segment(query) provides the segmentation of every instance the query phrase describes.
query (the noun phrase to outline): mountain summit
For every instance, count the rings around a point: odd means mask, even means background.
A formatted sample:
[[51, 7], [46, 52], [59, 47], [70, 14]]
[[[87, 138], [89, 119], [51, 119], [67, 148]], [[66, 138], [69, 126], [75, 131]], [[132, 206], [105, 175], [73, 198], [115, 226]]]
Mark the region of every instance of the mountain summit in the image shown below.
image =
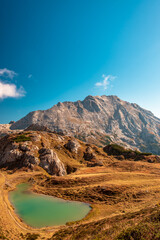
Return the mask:
[[160, 120], [149, 111], [142, 108], [136, 104], [127, 102], [120, 99], [116, 96], [92, 96], [88, 95], [83, 101], [69, 102], [60, 102], [49, 109], [41, 111], [42, 110], [31, 112], [23, 118], [12, 124], [11, 129], [24, 129], [33, 124], [37, 124], [41, 126], [45, 126], [53, 131], [59, 132], [63, 132], [64, 134], [71, 135], [85, 141], [99, 145], [105, 145], [110, 142], [115, 142], [132, 149], [136, 148], [142, 151], [151, 152], [155, 154], [160, 154]]

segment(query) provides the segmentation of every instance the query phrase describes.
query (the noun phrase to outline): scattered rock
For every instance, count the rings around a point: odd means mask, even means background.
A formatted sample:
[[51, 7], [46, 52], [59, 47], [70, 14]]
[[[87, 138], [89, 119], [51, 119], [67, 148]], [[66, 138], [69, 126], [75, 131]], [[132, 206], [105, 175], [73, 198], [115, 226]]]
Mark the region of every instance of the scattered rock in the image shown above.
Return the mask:
[[95, 160], [91, 162], [87, 162], [87, 167], [94, 167], [99, 166], [103, 166], [103, 162], [99, 160], [96, 160], [95, 158]]
[[33, 143], [29, 142], [29, 144], [25, 142], [25, 143], [19, 145], [19, 149], [22, 151], [27, 152], [25, 151], [30, 151], [30, 145]]
[[86, 149], [86, 152], [84, 152], [84, 156], [83, 157], [86, 161], [90, 161], [97, 158], [96, 157], [95, 153], [93, 153], [93, 151], [91, 147], [89, 145]]
[[14, 121], [10, 121], [9, 124], [14, 124], [16, 122]]
[[5, 165], [6, 163], [10, 163], [15, 162], [21, 159], [21, 158], [23, 154], [20, 150], [16, 149], [12, 149], [8, 151], [5, 151], [5, 153], [2, 159], [1, 160], [0, 165]]
[[71, 152], [73, 153], [77, 153], [80, 146], [78, 142], [79, 141], [74, 140], [70, 140], [64, 145], [66, 149], [67, 149]]
[[67, 174], [70, 174], [76, 171], [78, 169], [69, 165], [68, 164], [66, 168]]

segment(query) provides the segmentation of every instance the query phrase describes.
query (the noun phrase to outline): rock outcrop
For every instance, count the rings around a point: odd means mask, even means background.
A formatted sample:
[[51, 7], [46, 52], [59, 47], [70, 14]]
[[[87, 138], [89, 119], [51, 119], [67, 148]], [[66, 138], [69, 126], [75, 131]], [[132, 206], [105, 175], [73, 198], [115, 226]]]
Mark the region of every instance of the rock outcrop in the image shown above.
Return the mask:
[[12, 121], [10, 122], [12, 123], [6, 124], [0, 124], [0, 137], [6, 136], [8, 134], [17, 133], [23, 131], [21, 130], [12, 130], [10, 129], [13, 123], [16, 123]]
[[86, 160], [87, 164], [88, 167], [103, 166], [103, 162], [97, 159], [96, 156], [95, 152], [93, 150], [90, 146], [87, 146], [86, 151], [84, 153], [83, 158]]
[[135, 104], [124, 101], [115, 96], [88, 96], [83, 101], [58, 103], [48, 110], [31, 112], [26, 116], [15, 123], [12, 124], [11, 129], [23, 129], [27, 128], [32, 124], [38, 124], [38, 126], [44, 126], [52, 131], [59, 132], [75, 137], [87, 142], [103, 146], [111, 142], [115, 142], [123, 146], [134, 149], [139, 149], [140, 151], [151, 152], [155, 154], [160, 154], [160, 119], [154, 116], [151, 112], [144, 109]]
[[66, 149], [67, 149], [71, 152], [73, 153], [77, 153], [80, 146], [78, 142], [76, 140], [72, 141], [74, 140], [70, 140], [64, 145]]
[[[15, 142], [22, 138], [17, 138], [21, 135], [19, 135], [15, 138], [14, 136], [14, 138], [7, 136], [1, 139], [0, 142], [0, 168], [2, 167], [6, 167], [9, 169], [26, 167], [32, 169], [33, 169], [37, 166], [38, 166], [42, 167], [45, 171], [52, 175], [62, 176], [66, 174], [66, 170], [64, 165], [53, 150], [53, 149], [43, 147], [39, 148], [39, 140], [41, 136], [40, 134], [34, 133], [32, 136], [31, 141], [19, 142]], [[24, 133], [22, 136], [25, 137]]]
[[53, 175], [61, 176], [66, 175], [66, 170], [63, 163], [60, 160], [57, 155], [52, 149], [42, 148], [39, 150], [40, 158], [40, 163], [39, 165], [50, 174]]

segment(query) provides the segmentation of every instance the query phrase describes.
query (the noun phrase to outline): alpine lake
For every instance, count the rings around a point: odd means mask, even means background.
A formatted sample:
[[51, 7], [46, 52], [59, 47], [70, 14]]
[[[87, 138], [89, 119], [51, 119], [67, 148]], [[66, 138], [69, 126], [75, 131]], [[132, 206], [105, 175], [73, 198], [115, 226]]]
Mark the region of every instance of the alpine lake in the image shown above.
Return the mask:
[[9, 199], [15, 209], [15, 213], [28, 225], [34, 228], [38, 228], [64, 225], [68, 222], [77, 221], [82, 219], [88, 214], [91, 209], [90, 205], [86, 203], [73, 201], [69, 201], [50, 196], [35, 193], [30, 190], [31, 186], [27, 183], [22, 183], [17, 185], [16, 189], [9, 193]]

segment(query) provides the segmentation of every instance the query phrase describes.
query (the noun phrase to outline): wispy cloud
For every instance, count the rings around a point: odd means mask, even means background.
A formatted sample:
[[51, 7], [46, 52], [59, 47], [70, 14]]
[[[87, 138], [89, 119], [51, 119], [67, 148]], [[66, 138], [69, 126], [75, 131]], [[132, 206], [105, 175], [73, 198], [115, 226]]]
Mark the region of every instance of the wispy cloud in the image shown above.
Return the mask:
[[0, 81], [0, 99], [3, 99], [11, 97], [12, 98], [17, 98], [25, 96], [26, 93], [22, 86], [18, 89], [16, 85], [14, 84], [6, 83], [2, 83], [4, 82]]
[[13, 71], [6, 68], [2, 68], [4, 69], [0, 69], [0, 76], [3, 77], [7, 78], [12, 79], [16, 76], [17, 76], [17, 73]]
[[116, 77], [111, 75], [107, 75], [103, 74], [102, 76], [103, 80], [99, 82], [95, 83], [96, 88], [97, 87], [102, 87], [105, 91], [107, 89], [110, 83], [110, 81], [114, 80]]
[[30, 74], [28, 75], [28, 79], [32, 78], [33, 76], [34, 75]]

